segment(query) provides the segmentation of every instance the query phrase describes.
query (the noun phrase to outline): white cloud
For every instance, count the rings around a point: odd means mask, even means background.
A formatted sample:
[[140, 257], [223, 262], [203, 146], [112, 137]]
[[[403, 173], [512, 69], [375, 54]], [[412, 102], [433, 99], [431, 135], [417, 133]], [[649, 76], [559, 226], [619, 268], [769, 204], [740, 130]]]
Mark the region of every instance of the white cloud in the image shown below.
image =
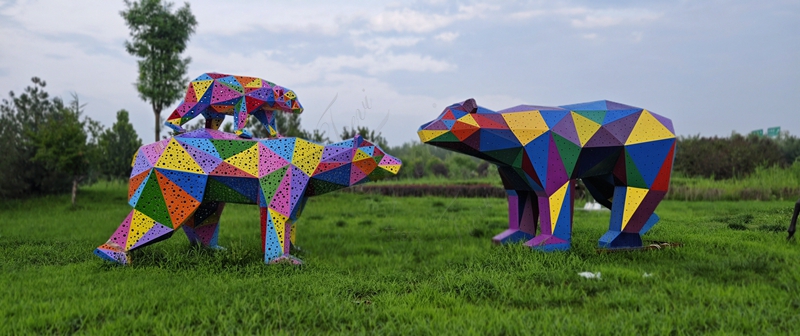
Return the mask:
[[661, 14], [646, 10], [636, 9], [623, 9], [619, 10], [593, 10], [588, 12], [580, 18], [575, 18], [570, 21], [572, 25], [577, 28], [602, 28], [626, 24], [638, 24], [656, 20], [660, 18]]
[[481, 16], [486, 12], [496, 10], [496, 6], [485, 4], [477, 4], [469, 6], [459, 6], [458, 12], [453, 14], [430, 14], [406, 8], [398, 10], [385, 11], [373, 16], [369, 20], [370, 26], [373, 30], [381, 32], [386, 31], [424, 33], [433, 31], [448, 26], [454, 22], [472, 19]]
[[420, 72], [442, 72], [455, 70], [456, 66], [447, 62], [436, 60], [431, 57], [413, 53], [396, 55], [391, 53], [383, 55], [364, 55], [359, 57], [343, 55], [332, 57], [319, 57], [310, 63], [309, 67], [318, 69], [325, 72], [332, 71], [338, 71], [344, 68], [359, 69], [371, 74], [376, 74], [402, 70]]
[[663, 14], [651, 10], [634, 8], [616, 9], [593, 9], [585, 7], [560, 7], [514, 12], [509, 15], [512, 19], [522, 20], [534, 18], [553, 17], [569, 21], [574, 28], [586, 29], [597, 28], [603, 28], [628, 24], [638, 24], [645, 23], [659, 19]]
[[364, 39], [359, 36], [355, 36], [352, 43], [356, 46], [365, 48], [378, 54], [382, 54], [393, 47], [410, 47], [419, 43], [424, 38], [416, 37], [410, 37], [390, 38], [380, 37], [368, 39]]
[[459, 33], [455, 32], [444, 32], [433, 37], [436, 39], [445, 42], [451, 42], [455, 40], [455, 39], [459, 37]]

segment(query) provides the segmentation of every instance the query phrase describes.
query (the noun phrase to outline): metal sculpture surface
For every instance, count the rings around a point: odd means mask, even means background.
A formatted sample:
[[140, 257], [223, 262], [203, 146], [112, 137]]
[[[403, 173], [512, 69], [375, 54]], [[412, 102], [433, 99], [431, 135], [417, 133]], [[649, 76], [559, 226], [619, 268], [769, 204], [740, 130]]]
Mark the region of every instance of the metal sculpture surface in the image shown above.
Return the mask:
[[[642, 237], [659, 219], [654, 210], [668, 191], [676, 141], [672, 122], [668, 119], [644, 109], [607, 101], [600, 101], [556, 107], [522, 105], [495, 112], [477, 105], [473, 98], [464, 102], [449, 106], [437, 119], [421, 126], [418, 133], [422, 142], [484, 159], [496, 165], [508, 195], [509, 229], [492, 238], [497, 243], [524, 241], [527, 246], [545, 251], [570, 249], [572, 230], [574, 182], [580, 177], [591, 194], [600, 204], [611, 209], [610, 229], [599, 239], [599, 246], [606, 248], [642, 247]], [[537, 218], [541, 232], [536, 236]]]
[[402, 163], [358, 135], [352, 139], [329, 145], [321, 145], [297, 138], [257, 139], [242, 139], [234, 135], [210, 129], [200, 129], [141, 147], [134, 158], [128, 193], [129, 203], [133, 209], [106, 243], [96, 249], [95, 254], [104, 259], [123, 264], [130, 263], [128, 252], [170, 237], [181, 226], [191, 242], [209, 247], [217, 247], [220, 216], [226, 202], [258, 205], [261, 209], [261, 232], [265, 263], [287, 260], [297, 263], [301, 262], [288, 254], [295, 239], [294, 225], [309, 197], [397, 174]]
[[255, 116], [266, 128], [270, 137], [275, 137], [277, 133], [274, 115], [274, 111], [301, 113], [303, 109], [293, 91], [259, 78], [215, 73], [207, 73], [198, 77], [188, 85], [185, 98], [166, 120], [165, 124], [179, 134], [185, 132], [182, 127], [185, 123], [202, 114], [206, 120], [206, 128], [218, 130], [226, 115], [234, 115], [234, 132], [244, 138], [252, 137], [245, 128], [249, 114]]

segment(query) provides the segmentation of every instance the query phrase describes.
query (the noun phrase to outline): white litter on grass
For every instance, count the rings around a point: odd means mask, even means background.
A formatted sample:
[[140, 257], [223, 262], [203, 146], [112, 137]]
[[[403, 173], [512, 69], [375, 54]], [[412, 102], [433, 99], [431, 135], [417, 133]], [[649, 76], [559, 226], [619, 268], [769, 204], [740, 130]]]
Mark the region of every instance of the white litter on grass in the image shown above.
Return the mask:
[[647, 278], [653, 276], [653, 274], [651, 273], [647, 273], [646, 271], [643, 275], [644, 278]]
[[589, 272], [581, 272], [577, 274], [580, 276], [589, 279], [600, 279], [601, 277], [601, 273], [599, 272], [595, 273]]
[[598, 211], [609, 210], [607, 209], [606, 209], [600, 204], [596, 202], [587, 202], [582, 209], [582, 210], [587, 211]]

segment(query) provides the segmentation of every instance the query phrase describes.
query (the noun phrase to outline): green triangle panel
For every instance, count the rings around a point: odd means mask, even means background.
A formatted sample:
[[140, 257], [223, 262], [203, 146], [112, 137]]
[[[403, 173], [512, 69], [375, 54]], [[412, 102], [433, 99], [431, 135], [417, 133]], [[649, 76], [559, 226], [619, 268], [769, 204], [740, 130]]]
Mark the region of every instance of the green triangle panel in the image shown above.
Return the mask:
[[279, 187], [282, 180], [286, 174], [288, 167], [288, 165], [258, 179], [261, 187], [261, 191], [263, 195], [263, 199], [262, 200], [268, 204], [272, 199], [276, 191]]
[[593, 121], [601, 125], [603, 124], [603, 121], [606, 115], [607, 111], [603, 110], [599, 111], [572, 111], [575, 113]]
[[448, 131], [449, 132], [444, 133], [441, 135], [433, 139], [432, 141], [445, 142], [460, 142], [461, 140], [456, 137], [453, 133]]
[[581, 152], [581, 147], [575, 144], [569, 140], [553, 132], [553, 137], [560, 156], [564, 165], [567, 176], [571, 177]]
[[220, 154], [223, 160], [227, 159], [248, 149], [256, 145], [258, 143], [255, 141], [229, 140], [210, 140], [211, 142]]
[[[156, 221], [167, 226], [172, 226], [171, 219], [160, 187], [157, 181], [157, 178], [148, 178], [148, 179], [136, 204], [135, 209], [144, 214], [150, 217]], [[152, 171], [151, 174], [155, 174]]]
[[626, 173], [627, 185], [631, 187], [644, 188], [648, 188], [647, 184], [637, 168], [631, 156], [627, 153], [627, 149], [625, 153], [626, 167]]
[[229, 187], [213, 178], [209, 178], [206, 187], [204, 195], [204, 202], [213, 201], [218, 201], [236, 203], [252, 204], [253, 201]]
[[523, 148], [521, 147], [513, 147], [515, 148], [504, 149], [491, 151], [487, 151], [483, 153], [503, 163], [510, 165], [514, 165], [515, 162], [519, 162], [518, 167], [521, 167], [521, 156]]
[[312, 178], [309, 180], [309, 184], [307, 188], [306, 195], [310, 196], [314, 196], [323, 194], [338, 190], [344, 188], [343, 186], [338, 184], [322, 180], [319, 180]]

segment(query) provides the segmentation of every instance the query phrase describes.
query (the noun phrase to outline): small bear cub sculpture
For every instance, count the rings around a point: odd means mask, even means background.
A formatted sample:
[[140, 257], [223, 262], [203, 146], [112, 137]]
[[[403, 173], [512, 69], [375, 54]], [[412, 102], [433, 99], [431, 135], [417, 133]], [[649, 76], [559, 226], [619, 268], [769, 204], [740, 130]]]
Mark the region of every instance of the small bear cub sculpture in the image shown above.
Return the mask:
[[[522, 105], [495, 112], [477, 105], [474, 98], [449, 106], [438, 118], [421, 126], [417, 132], [422, 142], [486, 160], [496, 165], [507, 193], [509, 213], [509, 228], [492, 239], [500, 244], [522, 241], [528, 246], [543, 251], [570, 249], [575, 181], [581, 178], [592, 198], [611, 210], [609, 230], [599, 239], [599, 246], [605, 248], [634, 248], [642, 246], [642, 237], [659, 219], [654, 210], [668, 191], [674, 155], [676, 139], [672, 123], [669, 119], [644, 109], [608, 101], [600, 101], [556, 107]], [[537, 218], [541, 232], [536, 235]]]

